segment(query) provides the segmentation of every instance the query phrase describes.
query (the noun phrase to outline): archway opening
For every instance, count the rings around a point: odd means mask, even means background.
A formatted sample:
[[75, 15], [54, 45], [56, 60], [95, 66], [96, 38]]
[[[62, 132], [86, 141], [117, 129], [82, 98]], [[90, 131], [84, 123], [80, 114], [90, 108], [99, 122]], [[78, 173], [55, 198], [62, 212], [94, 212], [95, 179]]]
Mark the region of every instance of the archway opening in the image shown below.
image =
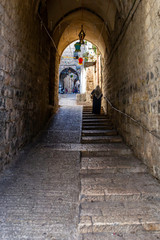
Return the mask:
[[[98, 85], [102, 86], [102, 56], [97, 46], [96, 46], [89, 41], [85, 40], [84, 44], [80, 45], [78, 39], [67, 46], [65, 50], [63, 51], [59, 67], [59, 94], [77, 94], [77, 101], [78, 103], [82, 102], [86, 102], [90, 103], [90, 94], [93, 89]], [[78, 44], [78, 49], [76, 48]]]
[[71, 67], [68, 67], [64, 69], [60, 72], [59, 79], [59, 92], [60, 94], [69, 93], [78, 93], [79, 91], [80, 85], [79, 81], [79, 77], [78, 72]]

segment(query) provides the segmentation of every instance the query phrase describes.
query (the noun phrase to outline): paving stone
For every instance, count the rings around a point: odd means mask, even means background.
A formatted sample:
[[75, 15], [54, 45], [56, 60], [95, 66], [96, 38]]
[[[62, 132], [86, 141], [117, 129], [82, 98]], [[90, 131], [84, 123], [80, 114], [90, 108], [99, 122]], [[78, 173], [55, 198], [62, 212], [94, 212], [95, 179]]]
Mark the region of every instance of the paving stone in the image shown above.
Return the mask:
[[[81, 205], [81, 219], [79, 225], [79, 233], [100, 232], [114, 232], [135, 233], [139, 231], [160, 231], [160, 205], [159, 201], [145, 200], [147, 201], [116, 201], [112, 202], [112, 201], [103, 202], [83, 203]], [[84, 223], [85, 219], [82, 218], [87, 216], [91, 217], [91, 224], [87, 223], [87, 224]]]
[[[72, 144], [62, 143], [42, 143], [41, 146], [43, 146], [45, 150], [45, 148], [49, 148], [55, 150], [67, 151], [65, 150], [74, 151], [81, 151], [83, 157], [84, 156], [91, 157], [102, 156], [100, 157], [107, 156], [118, 156], [122, 154], [123, 155], [128, 155], [132, 154], [132, 152], [124, 143], [120, 143], [96, 144], [76, 144], [70, 143]], [[39, 144], [37, 144], [37, 147], [41, 145]]]
[[[73, 108], [63, 106], [61, 109], [49, 124], [48, 129], [45, 130], [31, 149], [26, 149], [19, 160], [11, 168], [4, 172], [0, 179], [0, 240], [20, 240], [24, 239], [29, 240], [78, 240], [78, 235], [77, 230], [79, 211], [79, 199], [80, 183], [79, 179], [80, 159], [79, 147], [75, 152], [74, 147], [67, 148], [69, 147], [63, 142], [63, 135], [66, 137], [65, 142], [69, 141], [67, 136], [71, 126], [70, 120], [67, 120], [74, 111], [76, 119], [75, 126], [72, 121], [72, 129], [74, 133], [70, 138], [70, 142], [79, 144], [80, 139], [75, 140], [75, 136], [80, 136], [81, 122], [81, 107]], [[65, 151], [55, 147], [60, 140], [62, 149], [64, 147]], [[46, 142], [52, 147], [45, 147]], [[66, 120], [64, 128], [63, 115]]]
[[160, 198], [159, 183], [156, 179], [153, 178], [150, 174], [144, 173], [108, 173], [107, 175], [103, 174], [93, 175], [89, 174], [91, 175], [85, 177], [84, 174], [81, 178], [81, 194], [84, 195], [101, 195], [99, 194], [105, 195], [106, 200], [111, 197], [114, 198], [120, 198], [120, 199], [125, 197], [132, 196], [136, 195], [137, 198], [158, 197]]
[[42, 135], [41, 135], [42, 137], [40, 141], [44, 143], [79, 143], [80, 141], [80, 137], [79, 133], [80, 131], [64, 130], [59, 131], [53, 130], [55, 131], [44, 131]]
[[146, 172], [147, 170], [147, 166], [142, 163], [141, 161], [134, 157], [135, 156], [129, 155], [131, 156], [118, 156], [114, 157], [109, 156], [103, 157], [92, 157], [88, 158], [82, 157], [81, 160], [81, 173], [83, 173], [83, 170], [87, 170], [91, 172], [89, 173], [96, 173], [121, 172], [136, 172], [134, 173], [142, 172]]
[[114, 239], [119, 240], [149, 240], [153, 239], [151, 240], [156, 240], [160, 239], [160, 237], [158, 233], [153, 234], [149, 233], [141, 233], [137, 234], [137, 233], [132, 234], [128, 234], [113, 232], [115, 233], [108, 233], [104, 234], [106, 233], [96, 234], [86, 234], [82, 235], [80, 240], [116, 240]]
[[[78, 204], [79, 187], [78, 172], [78, 164], [80, 156], [78, 152], [67, 152], [53, 151], [51, 155], [50, 150], [45, 149], [45, 153], [43, 157], [43, 153], [44, 149], [40, 149], [35, 153], [30, 153], [25, 161], [21, 161], [12, 169], [13, 173], [7, 180], [2, 179], [0, 191], [1, 196], [0, 201], [0, 229], [1, 227], [0, 238], [5, 240], [14, 239], [26, 239], [30, 238], [33, 239], [43, 239], [50, 234], [56, 239], [64, 237], [64, 239], [77, 239], [76, 232], [76, 227], [78, 220], [78, 213], [79, 209]], [[46, 233], [44, 237], [43, 233]]]

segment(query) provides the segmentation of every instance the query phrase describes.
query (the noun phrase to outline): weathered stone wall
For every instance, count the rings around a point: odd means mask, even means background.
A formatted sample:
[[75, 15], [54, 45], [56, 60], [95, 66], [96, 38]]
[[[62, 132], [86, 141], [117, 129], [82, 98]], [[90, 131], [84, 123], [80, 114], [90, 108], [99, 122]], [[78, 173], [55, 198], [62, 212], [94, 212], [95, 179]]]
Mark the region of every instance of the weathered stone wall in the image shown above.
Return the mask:
[[97, 69], [97, 65], [92, 65], [94, 66], [87, 67], [86, 70], [86, 101], [89, 103], [91, 103], [91, 100], [90, 95], [93, 90], [97, 85], [97, 74], [96, 76]]
[[59, 52], [55, 52], [54, 59], [54, 63], [55, 64], [51, 65], [51, 67], [53, 71], [53, 77], [52, 75], [53, 82], [53, 94], [52, 92], [53, 96], [54, 102], [53, 101], [54, 113], [57, 111], [59, 104], [58, 94], [60, 93], [58, 93], [59, 87], [59, 71], [60, 57], [58, 53]]
[[[133, 14], [121, 40], [119, 42], [114, 50], [112, 57], [108, 60], [109, 62], [107, 66], [109, 72], [106, 73], [105, 86], [105, 94], [117, 108], [133, 117], [141, 123], [148, 129], [160, 137], [160, 90], [159, 92], [160, 86], [160, 0], [142, 0]], [[153, 172], [154, 175], [160, 178], [160, 140], [149, 133], [132, 121], [113, 110], [110, 110], [115, 119], [114, 123], [125, 140], [134, 150], [137, 156], [143, 159], [143, 160], [150, 168]], [[117, 24], [116, 31], [117, 37], [122, 27], [122, 24]]]
[[95, 66], [91, 66], [91, 67], [86, 68], [86, 92], [91, 92], [94, 88], [96, 79], [95, 76]]
[[57, 111], [59, 103], [58, 97], [59, 81], [59, 68], [60, 58], [58, 54], [55, 49], [55, 48], [52, 47], [51, 49], [50, 66], [50, 75], [49, 92], [50, 106], [52, 106], [52, 110], [54, 114]]
[[12, 160], [21, 147], [31, 139], [42, 127], [49, 115], [49, 96], [48, 92], [49, 82], [49, 46], [48, 37], [40, 23], [34, 8], [33, 1], [29, 0], [28, 1], [14, 0], [10, 1], [6, 0], [1, 0], [0, 3], [0, 169], [1, 169]]

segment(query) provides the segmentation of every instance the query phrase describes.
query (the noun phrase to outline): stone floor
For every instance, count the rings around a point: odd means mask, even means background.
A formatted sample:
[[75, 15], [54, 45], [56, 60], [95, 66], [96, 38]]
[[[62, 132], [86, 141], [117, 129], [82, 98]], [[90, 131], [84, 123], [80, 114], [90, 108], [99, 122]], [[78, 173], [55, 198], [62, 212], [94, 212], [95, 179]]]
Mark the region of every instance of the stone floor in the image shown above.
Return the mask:
[[48, 125], [43, 131], [33, 146], [24, 150], [16, 164], [4, 172], [0, 179], [0, 240], [113, 240], [153, 240], [160, 239], [160, 183], [149, 174], [146, 166], [133, 156], [132, 151], [122, 142], [116, 143], [87, 143], [81, 144], [82, 120], [82, 106], [76, 106], [75, 95], [71, 95], [61, 95], [60, 102], [60, 108], [58, 112], [50, 121]]

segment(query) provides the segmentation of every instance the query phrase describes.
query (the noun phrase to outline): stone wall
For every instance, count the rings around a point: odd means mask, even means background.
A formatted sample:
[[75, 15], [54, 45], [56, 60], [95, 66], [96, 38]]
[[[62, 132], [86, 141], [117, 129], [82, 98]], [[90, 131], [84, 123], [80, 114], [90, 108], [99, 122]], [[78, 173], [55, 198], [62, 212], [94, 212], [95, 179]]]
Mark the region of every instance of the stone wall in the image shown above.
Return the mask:
[[91, 67], [87, 67], [86, 70], [86, 92], [91, 92], [94, 88], [96, 84], [95, 81], [96, 83], [96, 78], [95, 74], [96, 70], [95, 72], [95, 66], [89, 66]]
[[58, 54], [55, 49], [55, 48], [52, 47], [51, 49], [50, 66], [50, 74], [49, 89], [49, 93], [50, 105], [52, 108], [53, 113], [55, 113], [57, 111], [59, 102], [58, 97], [59, 81], [59, 66], [60, 58]]
[[[107, 71], [105, 74], [105, 87], [104, 91], [113, 104], [115, 106], [122, 111], [130, 115], [160, 138], [160, 99], [159, 101], [160, 93], [160, 44], [160, 0], [144, 0], [140, 2], [132, 16], [130, 16], [130, 21], [124, 33], [122, 33], [122, 38], [118, 43], [107, 63]], [[114, 115], [114, 123], [125, 140], [134, 150], [137, 156], [142, 159], [150, 168], [155, 176], [160, 178], [160, 140], [127, 118], [113, 110], [110, 109], [110, 114]], [[116, 30], [116, 35], [118, 36], [122, 27], [122, 24], [117, 23]]]
[[82, 94], [78, 94], [77, 97], [77, 103], [80, 104], [80, 103], [82, 104], [86, 104], [90, 105], [92, 103], [91, 96], [90, 98], [91, 93], [93, 90], [97, 85], [96, 67], [96, 64], [95, 63], [91, 63], [90, 66], [85, 67], [83, 70], [84, 71], [85, 71], [86, 88], [86, 92]]
[[31, 0], [26, 1], [16, 0], [9, 1], [7, 0], [2, 0], [0, 3], [0, 169], [1, 169], [12, 160], [22, 146], [28, 142], [42, 127], [49, 116], [49, 96], [48, 92], [49, 82], [49, 46], [48, 37], [42, 27], [33, 7], [33, 1]]
[[57, 111], [59, 104], [58, 92], [59, 88], [59, 71], [60, 57], [58, 53], [57, 51], [54, 56], [55, 56], [54, 60], [55, 59], [54, 65], [51, 65], [51, 67], [53, 70], [53, 77], [52, 77], [54, 85], [53, 86], [53, 91], [54, 105], [53, 103], [54, 110], [54, 114]]

